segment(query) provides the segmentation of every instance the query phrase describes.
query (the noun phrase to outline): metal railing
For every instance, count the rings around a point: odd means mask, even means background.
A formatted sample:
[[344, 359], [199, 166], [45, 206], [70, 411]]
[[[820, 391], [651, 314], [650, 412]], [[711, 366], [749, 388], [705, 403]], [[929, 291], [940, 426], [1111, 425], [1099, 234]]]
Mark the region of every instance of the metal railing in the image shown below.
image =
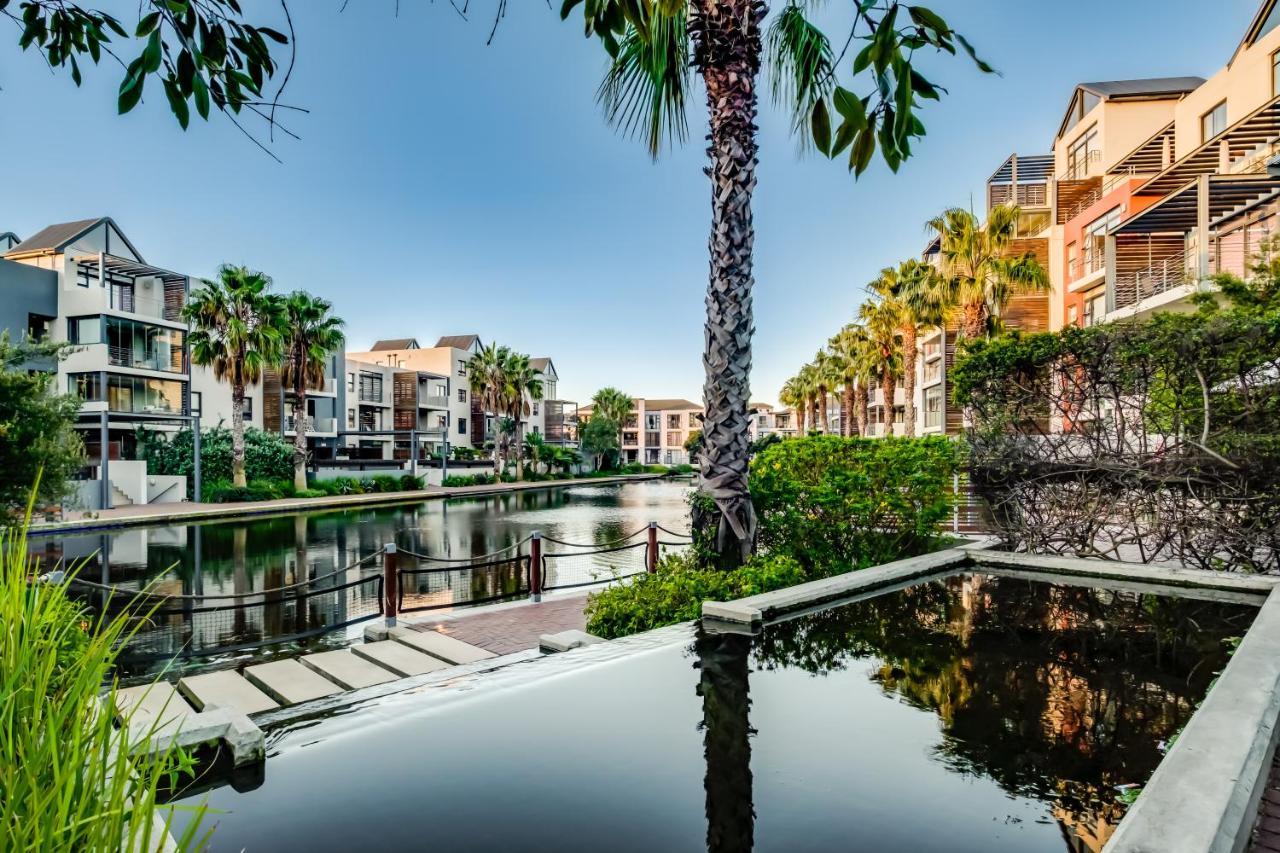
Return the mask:
[[1117, 275], [1115, 281], [1115, 304], [1118, 309], [1141, 303], [1142, 301], [1193, 281], [1194, 277], [1188, 267], [1187, 253], [1183, 251], [1165, 258], [1145, 268], [1129, 273]]
[[[329, 433], [336, 432], [336, 418], [316, 418], [307, 416], [304, 420], [304, 428], [307, 433]], [[285, 416], [285, 432], [293, 432], [295, 429], [295, 418], [291, 415]]]
[[183, 349], [172, 347], [167, 355], [158, 351], [139, 353], [131, 347], [107, 344], [108, 362], [113, 366], [118, 366], [182, 374], [186, 372]]

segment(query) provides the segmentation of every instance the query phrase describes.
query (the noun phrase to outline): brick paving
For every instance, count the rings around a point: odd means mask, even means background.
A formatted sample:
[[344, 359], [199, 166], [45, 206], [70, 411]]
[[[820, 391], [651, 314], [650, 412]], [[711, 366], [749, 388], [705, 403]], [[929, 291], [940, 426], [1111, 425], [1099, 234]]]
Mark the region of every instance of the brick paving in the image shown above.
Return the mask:
[[1273, 757], [1271, 770], [1260, 802], [1257, 820], [1254, 827], [1253, 838], [1248, 850], [1258, 853], [1280, 853], [1280, 753]]
[[537, 647], [540, 635], [573, 629], [584, 630], [586, 621], [583, 609], [587, 600], [587, 595], [573, 595], [546, 599], [541, 602], [498, 607], [479, 612], [408, 626], [421, 631], [434, 630], [500, 655], [513, 653]]

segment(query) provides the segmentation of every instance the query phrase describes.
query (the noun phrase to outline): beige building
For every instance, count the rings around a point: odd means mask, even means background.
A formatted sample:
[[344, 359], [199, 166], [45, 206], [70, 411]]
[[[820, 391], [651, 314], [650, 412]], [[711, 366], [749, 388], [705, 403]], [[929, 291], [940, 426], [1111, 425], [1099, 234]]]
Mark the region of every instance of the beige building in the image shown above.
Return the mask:
[[[621, 460], [623, 464], [671, 465], [690, 464], [691, 460], [685, 444], [693, 433], [702, 431], [703, 406], [683, 398], [634, 398], [632, 411], [622, 426]], [[784, 435], [794, 435], [796, 424], [794, 414], [790, 409], [777, 408], [765, 403], [750, 403], [749, 435], [753, 441], [765, 434], [774, 432]], [[590, 419], [594, 407], [587, 405], [578, 410], [582, 423]]]

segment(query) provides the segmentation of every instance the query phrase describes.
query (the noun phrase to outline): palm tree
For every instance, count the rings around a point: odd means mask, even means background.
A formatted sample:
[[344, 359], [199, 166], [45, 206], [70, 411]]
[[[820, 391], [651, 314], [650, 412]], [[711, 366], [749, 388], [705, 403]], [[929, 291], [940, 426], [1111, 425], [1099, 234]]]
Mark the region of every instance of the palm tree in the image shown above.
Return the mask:
[[619, 458], [621, 462], [623, 427], [633, 408], [634, 404], [631, 396], [614, 387], [606, 387], [597, 391], [592, 399], [593, 415], [602, 417], [616, 424], [618, 432], [618, 447]]
[[520, 450], [524, 444], [524, 419], [532, 413], [531, 403], [543, 400], [543, 384], [536, 369], [531, 365], [529, 355], [510, 352], [503, 366], [504, 410], [514, 423], [514, 444], [516, 449], [517, 479], [524, 479], [523, 454]]
[[[492, 343], [481, 348], [467, 363], [467, 377], [473, 399], [478, 405], [482, 413], [502, 414], [505, 410], [506, 393], [506, 378], [504, 373], [511, 351], [506, 347]], [[499, 446], [502, 442], [500, 436], [495, 434], [495, 445], [493, 456], [495, 475], [501, 475], [506, 464]]]
[[915, 402], [916, 371], [918, 362], [917, 343], [919, 331], [923, 328], [944, 325], [951, 310], [949, 295], [938, 270], [930, 264], [911, 258], [895, 268], [885, 268], [869, 289], [882, 300], [893, 303], [899, 321], [898, 330], [901, 341], [903, 388], [905, 401], [904, 423], [906, 436], [915, 436], [917, 416]]
[[229, 383], [231, 387], [233, 485], [242, 488], [246, 486], [243, 412], [246, 388], [260, 381], [264, 365], [278, 363], [281, 349], [279, 323], [280, 301], [270, 297], [271, 278], [242, 266], [222, 265], [217, 281], [206, 280], [189, 298], [183, 309], [183, 318], [192, 327], [188, 339], [193, 364], [211, 367], [216, 379]]
[[869, 340], [868, 353], [872, 375], [879, 377], [885, 417], [885, 435], [892, 435], [895, 409], [896, 380], [902, 369], [902, 344], [898, 329], [900, 324], [898, 305], [893, 300], [875, 300], [863, 304], [858, 313]]
[[779, 402], [796, 413], [797, 418], [798, 434], [803, 436], [804, 432], [805, 415], [803, 406], [804, 402], [804, 395], [799, 381], [795, 376], [785, 382], [779, 393]]
[[848, 324], [832, 339], [831, 347], [841, 365], [845, 404], [851, 418], [856, 419], [858, 435], [868, 435], [869, 407], [869, 384], [874, 372], [874, 351], [865, 327], [857, 324]]
[[999, 205], [992, 208], [985, 224], [981, 224], [974, 213], [960, 208], [951, 208], [929, 221], [927, 227], [936, 232], [940, 240], [941, 272], [946, 293], [945, 301], [957, 307], [960, 336], [968, 340], [976, 340], [999, 330], [1001, 316], [1015, 295], [1049, 292], [1050, 287], [1048, 274], [1032, 253], [1010, 254], [1010, 247], [1016, 235], [1020, 210], [1017, 206]]
[[294, 429], [294, 485], [298, 491], [307, 489], [306, 473], [307, 453], [306, 425], [307, 415], [307, 388], [321, 385], [325, 381], [326, 363], [333, 353], [341, 351], [344, 345], [343, 320], [333, 315], [331, 302], [296, 290], [282, 300], [280, 314], [283, 361], [281, 367], [281, 383], [292, 391], [292, 413]]
[[818, 426], [817, 405], [816, 401], [817, 391], [816, 369], [812, 363], [807, 363], [801, 367], [797, 375], [797, 380], [802, 396], [802, 410], [804, 414], [800, 420], [809, 419], [809, 429], [816, 430]]
[[822, 421], [821, 431], [825, 433], [830, 433], [830, 422], [829, 395], [835, 392], [841, 381], [841, 373], [838, 361], [829, 350], [823, 349], [818, 351], [813, 362], [815, 380], [819, 402], [819, 411]]
[[[704, 356], [704, 448], [700, 468], [700, 488], [715, 501], [715, 513], [698, 513], [693, 523], [707, 533], [714, 527], [718, 565], [730, 568], [742, 563], [754, 548], [756, 521], [748, 489], [749, 435], [754, 227], [751, 204], [756, 181], [758, 81], [766, 46], [773, 71], [773, 97], [791, 111], [793, 128], [825, 155], [833, 157], [849, 150], [849, 168], [861, 175], [878, 147], [893, 170], [910, 155], [910, 140], [922, 136], [925, 128], [914, 114], [919, 98], [937, 99], [941, 91], [911, 66], [916, 52], [925, 46], [955, 54], [957, 45], [987, 71], [966, 40], [928, 8], [905, 7], [896, 0], [869, 0], [855, 5], [845, 45], [856, 37], [867, 42], [851, 61], [853, 77], [870, 76], [867, 98], [839, 85], [839, 61], [826, 34], [807, 19], [805, 0], [786, 0], [765, 30], [766, 3], [755, 0], [592, 0], [582, 5], [586, 34], [598, 37], [610, 54], [611, 66], [599, 90], [608, 120], [643, 137], [655, 157], [668, 137], [685, 138], [685, 109], [693, 68], [703, 79], [709, 118], [708, 153], [712, 204]], [[566, 18], [583, 0], [566, 0], [560, 10]]]

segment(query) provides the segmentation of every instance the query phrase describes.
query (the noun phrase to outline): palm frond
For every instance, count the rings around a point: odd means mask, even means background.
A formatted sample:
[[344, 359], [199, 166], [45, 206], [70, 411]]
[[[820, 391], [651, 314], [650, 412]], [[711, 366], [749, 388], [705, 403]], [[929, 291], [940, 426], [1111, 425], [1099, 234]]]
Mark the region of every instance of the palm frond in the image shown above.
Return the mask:
[[686, 96], [691, 82], [686, 4], [673, 5], [669, 9], [660, 4], [655, 7], [644, 32], [629, 25], [621, 38], [609, 69], [597, 92], [597, 98], [603, 107], [608, 121], [629, 136], [643, 137], [651, 156], [657, 157], [665, 141], [670, 139], [682, 144], [687, 138]]
[[833, 89], [835, 77], [833, 70], [834, 57], [831, 45], [825, 34], [806, 18], [802, 4], [792, 0], [772, 20], [766, 38], [766, 54], [770, 75], [772, 94], [775, 104], [790, 111], [801, 149], [805, 150], [811, 143], [811, 134], [803, 132], [818, 101], [826, 98]]

